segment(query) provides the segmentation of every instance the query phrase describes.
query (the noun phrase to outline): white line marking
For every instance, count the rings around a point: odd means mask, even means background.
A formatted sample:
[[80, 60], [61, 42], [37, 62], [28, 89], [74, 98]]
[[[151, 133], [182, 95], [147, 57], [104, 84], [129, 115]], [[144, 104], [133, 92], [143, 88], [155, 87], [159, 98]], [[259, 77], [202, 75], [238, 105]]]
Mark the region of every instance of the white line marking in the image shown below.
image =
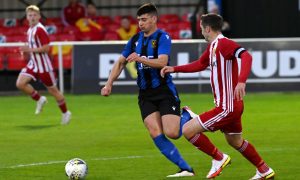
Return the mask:
[[[26, 164], [21, 164], [4, 167], [0, 167], [0, 169], [12, 169], [25, 167], [38, 166], [42, 166], [54, 164], [63, 164], [68, 162], [68, 160], [59, 160], [55, 161], [51, 161], [34, 163]], [[104, 157], [89, 159], [86, 160], [88, 161], [105, 161], [114, 160], [131, 159], [150, 158], [161, 156], [163, 155], [159, 154], [156, 154], [158, 155], [151, 155], [143, 156], [137, 155], [133, 156], [115, 157]], [[299, 148], [280, 148], [264, 149], [262, 148], [258, 151], [261, 152], [275, 152], [286, 151], [299, 151]], [[201, 152], [198, 152], [194, 153], [183, 153], [184, 156], [197, 156], [202, 153]], [[233, 149], [232, 151], [234, 151]]]

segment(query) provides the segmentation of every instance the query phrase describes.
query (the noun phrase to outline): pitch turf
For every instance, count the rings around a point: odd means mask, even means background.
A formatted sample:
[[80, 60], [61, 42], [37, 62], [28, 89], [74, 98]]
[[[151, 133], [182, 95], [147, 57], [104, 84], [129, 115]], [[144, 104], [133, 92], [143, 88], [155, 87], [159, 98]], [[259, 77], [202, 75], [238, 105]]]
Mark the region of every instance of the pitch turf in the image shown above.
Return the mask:
[[[100, 179], [107, 180], [133, 180], [149, 179], [147, 180], [164, 179], [166, 175], [177, 172], [177, 168], [162, 156], [155, 147], [141, 121], [137, 103], [136, 95], [113, 95], [107, 98], [96, 95], [83, 95], [79, 96], [67, 95], [68, 105], [73, 114], [72, 122], [66, 126], [60, 126], [60, 113], [53, 98], [48, 96], [49, 103], [45, 107], [43, 113], [37, 116], [34, 115], [35, 103], [26, 96], [0, 97], [0, 179], [9, 180], [28, 179], [54, 180], [67, 179], [64, 173], [64, 165], [70, 159], [76, 157], [82, 158], [88, 163], [89, 169], [88, 180]], [[262, 94], [248, 94], [245, 99], [245, 110], [243, 118], [244, 137], [255, 145], [257, 149], [269, 165], [276, 171], [277, 179], [296, 179], [300, 177], [300, 145], [299, 141], [300, 135], [300, 93], [264, 93]], [[221, 150], [231, 155], [232, 163], [218, 179], [238, 180], [248, 179], [255, 174], [255, 168], [246, 161], [241, 155], [226, 144], [222, 133], [216, 132], [208, 135]], [[180, 179], [204, 179], [210, 167], [211, 159], [197, 150], [184, 139], [184, 138], [174, 141], [183, 156], [195, 170], [196, 177]], [[211, 94], [181, 94], [182, 105], [188, 105], [197, 112], [207, 110], [213, 106]]]

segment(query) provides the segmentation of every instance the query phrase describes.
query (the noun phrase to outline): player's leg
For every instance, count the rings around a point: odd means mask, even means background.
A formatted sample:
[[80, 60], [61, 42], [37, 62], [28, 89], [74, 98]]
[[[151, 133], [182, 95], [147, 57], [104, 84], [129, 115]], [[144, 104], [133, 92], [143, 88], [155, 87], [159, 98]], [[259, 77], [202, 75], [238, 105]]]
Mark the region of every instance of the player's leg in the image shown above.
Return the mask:
[[257, 168], [257, 170], [256, 175], [251, 179], [270, 179], [274, 178], [275, 174], [273, 170], [268, 166], [260, 156], [253, 145], [247, 141], [248, 140], [243, 139], [241, 134], [229, 133], [225, 133], [225, 136], [228, 143], [229, 144], [234, 148], [237, 150], [249, 161]]
[[68, 124], [70, 121], [71, 117], [71, 113], [72, 112], [68, 111], [67, 106], [66, 104], [64, 95], [58, 90], [57, 86], [50, 86], [52, 87], [47, 87], [49, 93], [56, 99], [57, 103], [58, 106], [62, 113], [62, 118], [61, 123], [64, 124]]
[[183, 133], [187, 140], [191, 143], [198, 149], [205, 153], [213, 158], [212, 162], [212, 166], [208, 174], [207, 173], [207, 178], [213, 178], [219, 175], [225, 167], [229, 164], [231, 160], [229, 156], [225, 154], [218, 150], [218, 149], [208, 138], [203, 132], [204, 132], [212, 128], [218, 126], [214, 126], [215, 122], [211, 121], [214, 117], [218, 116], [219, 112], [213, 109], [213, 110], [204, 113], [199, 116], [196, 117], [186, 123], [183, 127]]
[[45, 96], [41, 96], [30, 84], [30, 81], [35, 80], [37, 80], [36, 79], [33, 72], [30, 69], [24, 68], [19, 75], [16, 82], [16, 87], [27, 94], [27, 95], [31, 96], [32, 99], [37, 102], [37, 104], [35, 114], [39, 114], [42, 110], [43, 106], [46, 104], [47, 100]]
[[175, 164], [180, 168], [180, 172], [177, 173], [173, 175], [167, 176], [170, 177], [191, 176], [195, 175], [194, 174], [192, 169], [185, 161], [181, 156], [178, 150], [175, 146], [164, 134], [162, 128], [162, 124], [160, 114], [159, 112], [154, 112], [146, 117], [144, 120], [144, 123], [150, 134], [156, 146], [165, 157]]
[[71, 113], [72, 112], [68, 111], [64, 96], [59, 90], [56, 85], [56, 80], [54, 72], [46, 72], [48, 73], [44, 73], [40, 74], [40, 77], [43, 83], [46, 87], [49, 93], [54, 97], [57, 102], [58, 106], [60, 109], [62, 113], [62, 119], [61, 123], [64, 124], [68, 124], [71, 118]]

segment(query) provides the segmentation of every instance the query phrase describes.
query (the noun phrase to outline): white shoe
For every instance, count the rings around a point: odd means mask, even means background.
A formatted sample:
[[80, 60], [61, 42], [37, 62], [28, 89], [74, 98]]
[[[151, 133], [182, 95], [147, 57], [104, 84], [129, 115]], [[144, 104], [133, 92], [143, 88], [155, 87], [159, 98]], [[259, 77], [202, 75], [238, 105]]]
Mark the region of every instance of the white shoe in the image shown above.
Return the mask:
[[213, 159], [212, 162], [212, 166], [209, 172], [206, 177], [209, 179], [213, 178], [221, 174], [222, 170], [229, 164], [231, 163], [231, 158], [227, 154], [223, 154], [223, 159], [220, 161], [218, 161]]
[[270, 169], [266, 172], [264, 173], [260, 173], [257, 169], [256, 172], [255, 176], [254, 176], [249, 180], [261, 180], [270, 179], [274, 179], [275, 175], [275, 171], [274, 173], [273, 169], [269, 168]]
[[41, 96], [39, 100], [37, 102], [35, 113], [36, 115], [41, 113], [44, 105], [47, 103], [47, 98], [45, 96]]
[[61, 124], [64, 125], [68, 124], [70, 122], [71, 116], [71, 112], [69, 111], [66, 112], [62, 114], [62, 119]]
[[174, 174], [166, 176], [169, 178], [172, 177], [184, 177], [195, 176], [193, 169], [192, 171], [184, 170], [180, 170], [180, 171]]

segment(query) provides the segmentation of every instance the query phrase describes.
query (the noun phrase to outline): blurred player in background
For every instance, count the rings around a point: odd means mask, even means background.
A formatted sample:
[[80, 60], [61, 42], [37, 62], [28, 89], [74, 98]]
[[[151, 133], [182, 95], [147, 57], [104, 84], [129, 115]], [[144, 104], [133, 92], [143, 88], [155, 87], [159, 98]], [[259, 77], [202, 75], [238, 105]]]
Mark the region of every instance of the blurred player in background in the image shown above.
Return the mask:
[[137, 33], [138, 29], [137, 25], [133, 24], [131, 24], [131, 19], [127, 16], [122, 16], [120, 24], [122, 26], [115, 32], [117, 32], [121, 40], [128, 40], [134, 35]]
[[76, 21], [80, 19], [80, 18], [84, 18], [86, 15], [86, 9], [84, 5], [78, 2], [78, 0], [69, 0], [69, 1], [68, 5], [63, 8], [61, 13], [61, 17], [62, 21], [65, 26], [75, 26]]
[[30, 26], [27, 32], [28, 46], [19, 47], [22, 53], [26, 53], [30, 55], [30, 59], [26, 67], [22, 69], [18, 77], [16, 84], [17, 88], [18, 88], [27, 94], [31, 96], [33, 100], [37, 101], [37, 104], [35, 114], [39, 114], [47, 101], [46, 97], [41, 95], [30, 85], [30, 81], [40, 79], [47, 89], [50, 94], [54, 96], [62, 113], [62, 119], [61, 123], [65, 124], [69, 123], [71, 116], [71, 112], [67, 108], [64, 96], [58, 89], [56, 85], [56, 79], [52, 64], [48, 54], [50, 48], [49, 43], [49, 38], [47, 32], [45, 28], [39, 21], [41, 17], [39, 8], [35, 5], [31, 5], [26, 8], [26, 16]]
[[[245, 95], [245, 84], [251, 69], [252, 57], [245, 49], [233, 41], [223, 36], [221, 32], [222, 29], [223, 19], [220, 15], [214, 14], [201, 15], [201, 25], [202, 33], [205, 39], [209, 44], [207, 48], [199, 59], [189, 64], [174, 67], [168, 66], [164, 67], [161, 71], [162, 78], [168, 73], [179, 72], [196, 72], [204, 70], [209, 67], [211, 72], [211, 85], [214, 97], [215, 108], [212, 109], [199, 115], [194, 114], [190, 109], [186, 108], [187, 113], [183, 113], [183, 116], [186, 116], [186, 123], [183, 127], [183, 134], [195, 147], [213, 158], [211, 169], [207, 175], [207, 178], [213, 178], [219, 175], [222, 171], [230, 162], [231, 158], [217, 149], [203, 133], [206, 131], [213, 131], [221, 130], [224, 134], [227, 141], [231, 146], [237, 150], [257, 168], [256, 174], [250, 179], [269, 179], [274, 178], [275, 174], [273, 170], [267, 165], [257, 152], [254, 146], [242, 138], [242, 129], [241, 118], [243, 111], [243, 98]], [[238, 69], [237, 58], [241, 58], [241, 70], [239, 75]]]
[[118, 77], [125, 66], [127, 62], [131, 63], [135, 62], [138, 73], [137, 82], [140, 90], [139, 91], [138, 102], [144, 124], [148, 131], [156, 146], [164, 156], [180, 168], [180, 172], [167, 176], [170, 177], [194, 176], [194, 173], [192, 169], [184, 160], [175, 146], [167, 137], [174, 139], [180, 138], [179, 128], [180, 120], [180, 100], [175, 87], [172, 81], [172, 77], [168, 75], [164, 78], [160, 77], [160, 72], [161, 68], [169, 64], [170, 59], [171, 39], [167, 33], [157, 28], [157, 23], [158, 15], [156, 7], [153, 4], [149, 3], [143, 5], [138, 9], [137, 14], [138, 24], [141, 31], [135, 35], [129, 40], [117, 62], [115, 63], [105, 86], [102, 88], [101, 93], [103, 96], [107, 96], [111, 94], [113, 83]]

